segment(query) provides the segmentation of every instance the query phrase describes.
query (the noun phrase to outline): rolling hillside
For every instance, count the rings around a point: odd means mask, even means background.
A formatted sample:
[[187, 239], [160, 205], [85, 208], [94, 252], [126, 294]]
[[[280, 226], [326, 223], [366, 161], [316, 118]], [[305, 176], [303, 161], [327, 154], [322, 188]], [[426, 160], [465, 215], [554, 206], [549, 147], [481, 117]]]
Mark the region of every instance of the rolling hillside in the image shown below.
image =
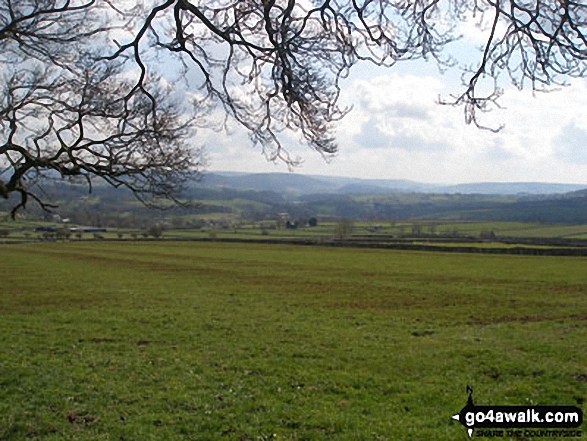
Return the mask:
[[[325, 219], [348, 217], [356, 220], [423, 219], [509, 221], [572, 224], [587, 223], [587, 190], [580, 185], [533, 183], [482, 183], [451, 186], [437, 186], [402, 180], [372, 180], [279, 173], [261, 174], [207, 173], [201, 181], [193, 183], [180, 197], [196, 203], [186, 209], [170, 206], [164, 211], [147, 209], [134, 199], [130, 192], [96, 183], [90, 195], [85, 186], [68, 184], [58, 180], [46, 182], [44, 188], [47, 198], [59, 206], [53, 212], [80, 224], [131, 225], [149, 224], [158, 219], [181, 217], [196, 218], [201, 217], [231, 220], [252, 220], [275, 219], [285, 212], [292, 218], [321, 217]], [[45, 218], [49, 215], [30, 203], [27, 213], [36, 218]], [[7, 212], [14, 204], [14, 200], [0, 201], [0, 212]]]
[[228, 172], [210, 172], [205, 175], [201, 183], [196, 186], [210, 188], [219, 187], [243, 190], [270, 191], [296, 196], [310, 194], [332, 193], [343, 194], [380, 194], [414, 192], [421, 193], [461, 194], [504, 195], [549, 195], [584, 190], [587, 186], [579, 184], [570, 184], [527, 182], [497, 183], [493, 182], [481, 183], [467, 183], [454, 185], [428, 184], [405, 180], [360, 179], [356, 178], [319, 176], [288, 173], [239, 174]]

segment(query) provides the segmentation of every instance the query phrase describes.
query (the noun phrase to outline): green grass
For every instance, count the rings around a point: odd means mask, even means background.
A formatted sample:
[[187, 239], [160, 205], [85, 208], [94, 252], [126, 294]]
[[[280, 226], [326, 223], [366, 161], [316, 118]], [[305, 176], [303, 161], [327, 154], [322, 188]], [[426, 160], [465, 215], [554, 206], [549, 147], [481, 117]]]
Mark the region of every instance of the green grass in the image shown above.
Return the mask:
[[[419, 241], [414, 240], [409, 243], [416, 245], [421, 245], [443, 247], [473, 248], [490, 249], [494, 248], [501, 249], [523, 248], [528, 249], [542, 249], [546, 250], [553, 249], [553, 246], [541, 245], [524, 244], [523, 247], [518, 244], [506, 244], [498, 242], [475, 242], [471, 243], [461, 242], [436, 242], [423, 240]], [[577, 248], [575, 247], [571, 247], [557, 246], [556, 249], [567, 249], [572, 250]]]
[[4, 264], [0, 268], [0, 346], [0, 440], [41, 439], [45, 440], [154, 439], [216, 440], [261, 439], [302, 440], [440, 440], [467, 439], [463, 428], [449, 418], [466, 404], [465, 385], [473, 385], [477, 404], [583, 404], [587, 396], [587, 260], [574, 258], [477, 255], [220, 243], [80, 243], [3, 245]]
[[587, 225], [550, 225], [535, 223], [513, 222], [471, 222], [453, 223], [449, 222], [442, 222], [438, 224], [437, 231], [449, 233], [455, 230], [460, 234], [477, 236], [483, 231], [493, 231], [497, 236], [512, 237], [535, 237], [539, 238], [554, 237], [570, 237], [587, 232]]

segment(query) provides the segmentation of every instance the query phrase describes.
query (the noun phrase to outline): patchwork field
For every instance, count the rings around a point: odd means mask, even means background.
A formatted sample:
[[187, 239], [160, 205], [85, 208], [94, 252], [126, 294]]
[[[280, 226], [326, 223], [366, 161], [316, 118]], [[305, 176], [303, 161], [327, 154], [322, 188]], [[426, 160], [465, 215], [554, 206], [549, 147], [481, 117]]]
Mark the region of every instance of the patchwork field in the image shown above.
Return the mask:
[[[406, 240], [421, 240], [424, 236], [429, 243], [448, 235], [457, 241], [462, 240], [479, 239], [490, 234], [494, 236], [493, 240], [497, 242], [504, 240], [512, 241], [523, 239], [566, 239], [570, 240], [587, 239], [587, 224], [546, 224], [523, 222], [453, 221], [447, 220], [421, 220], [382, 222], [378, 221], [352, 222], [352, 231], [348, 237], [359, 240], [369, 236], [375, 236], [385, 240], [401, 239]], [[302, 224], [297, 229], [287, 229], [282, 221], [280, 226], [277, 221], [239, 222], [231, 222], [220, 219], [207, 218], [205, 227], [193, 227], [173, 228], [174, 217], [161, 221], [166, 227], [162, 229], [160, 238], [176, 240], [208, 238], [231, 239], [277, 240], [282, 239], [331, 239], [338, 236], [338, 222], [319, 222], [316, 227], [308, 227]], [[76, 225], [45, 222], [20, 219], [15, 222], [10, 220], [0, 212], [0, 243], [21, 242], [47, 240], [44, 232], [34, 231], [40, 227], [68, 228]], [[108, 228], [106, 232], [99, 234], [101, 238], [110, 239], [139, 240], [150, 235], [148, 228]], [[96, 235], [91, 233], [71, 233], [70, 240], [93, 240]]]
[[449, 418], [466, 404], [466, 385], [473, 386], [476, 404], [526, 405], [530, 404], [577, 405], [583, 409], [587, 394], [587, 258], [407, 252], [349, 248], [189, 242], [78, 242], [3, 244], [0, 279], [0, 439], [85, 440], [223, 440], [466, 440], [465, 428]]

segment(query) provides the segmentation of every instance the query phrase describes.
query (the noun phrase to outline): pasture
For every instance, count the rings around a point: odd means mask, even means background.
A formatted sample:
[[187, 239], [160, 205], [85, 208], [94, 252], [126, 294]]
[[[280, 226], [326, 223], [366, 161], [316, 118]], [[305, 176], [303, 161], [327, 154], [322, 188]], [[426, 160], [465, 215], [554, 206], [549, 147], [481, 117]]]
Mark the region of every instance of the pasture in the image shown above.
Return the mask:
[[586, 258], [488, 255], [301, 246], [188, 242], [76, 242], [3, 244], [0, 271], [0, 439], [85, 440], [182, 440], [468, 440], [464, 427], [449, 418], [466, 404], [466, 385], [474, 387], [476, 404], [524, 405], [529, 404], [576, 405], [583, 408], [587, 395], [587, 262]]

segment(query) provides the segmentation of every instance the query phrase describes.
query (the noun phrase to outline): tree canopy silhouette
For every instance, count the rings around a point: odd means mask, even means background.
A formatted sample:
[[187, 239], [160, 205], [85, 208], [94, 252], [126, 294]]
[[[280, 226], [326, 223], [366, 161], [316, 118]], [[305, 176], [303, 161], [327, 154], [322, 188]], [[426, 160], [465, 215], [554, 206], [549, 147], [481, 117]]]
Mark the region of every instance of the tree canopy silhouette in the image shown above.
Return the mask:
[[0, 0], [0, 196], [18, 195], [13, 215], [31, 199], [48, 208], [37, 182], [43, 176], [92, 179], [101, 178], [115, 186], [127, 187], [148, 204], [160, 198], [175, 198], [188, 179], [202, 170], [206, 161], [194, 129], [202, 127], [221, 127], [227, 117], [238, 121], [270, 160], [282, 160], [292, 165], [297, 163], [284, 146], [283, 133], [292, 131], [319, 153], [328, 157], [338, 151], [333, 127], [349, 111], [339, 105], [340, 82], [359, 61], [389, 67], [401, 60], [426, 58], [448, 67], [460, 63], [444, 54], [447, 45], [459, 37], [459, 24], [472, 20], [487, 28], [487, 38], [474, 65], [464, 68], [464, 88], [450, 103], [463, 107], [467, 122], [481, 126], [479, 114], [497, 105], [501, 91], [497, 85], [488, 93], [479, 92], [481, 79], [505, 75], [518, 87], [540, 88], [585, 75], [587, 52], [587, 4], [563, 0], [427, 0], [405, 1], [379, 0], [208, 0], [146, 0], [142, 2], [99, 0]]

